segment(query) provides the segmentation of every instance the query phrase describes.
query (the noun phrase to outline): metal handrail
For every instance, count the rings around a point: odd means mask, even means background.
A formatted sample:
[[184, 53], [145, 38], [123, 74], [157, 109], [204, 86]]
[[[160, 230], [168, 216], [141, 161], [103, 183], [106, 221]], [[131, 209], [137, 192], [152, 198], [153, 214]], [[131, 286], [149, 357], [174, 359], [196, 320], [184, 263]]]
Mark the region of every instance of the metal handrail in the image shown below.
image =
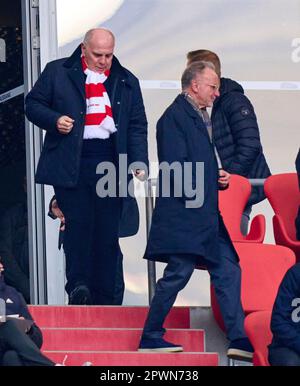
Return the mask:
[[[146, 195], [145, 199], [146, 213], [146, 219], [147, 241], [149, 236], [151, 225], [152, 217], [154, 206], [154, 200], [153, 189], [157, 184], [157, 178], [149, 178], [145, 183], [145, 189]], [[156, 278], [156, 265], [154, 261], [147, 260], [148, 280], [148, 299], [150, 304], [155, 292]], [[252, 186], [263, 186], [266, 179], [248, 179]]]
[[[152, 189], [154, 185], [152, 184], [154, 179], [150, 179], [145, 182], [146, 198], [146, 203], [145, 201], [146, 209], [146, 221], [147, 241], [149, 236], [152, 218], [152, 215], [154, 207], [154, 202], [153, 189]], [[149, 304], [150, 304], [155, 292], [156, 278], [156, 269], [155, 262], [153, 261], [147, 260], [148, 280], [148, 294]], [[158, 179], [155, 179], [155, 185], [157, 180]]]

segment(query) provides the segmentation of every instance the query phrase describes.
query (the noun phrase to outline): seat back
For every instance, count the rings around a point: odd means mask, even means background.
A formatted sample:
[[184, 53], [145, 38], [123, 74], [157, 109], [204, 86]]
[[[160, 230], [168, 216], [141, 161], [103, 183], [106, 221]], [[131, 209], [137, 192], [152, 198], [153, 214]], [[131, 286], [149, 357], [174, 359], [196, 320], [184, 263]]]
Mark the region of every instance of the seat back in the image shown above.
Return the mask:
[[271, 317], [272, 311], [264, 311], [254, 312], [248, 315], [245, 319], [245, 330], [248, 337], [254, 349], [253, 364], [255, 366], [269, 366], [268, 357], [268, 346], [272, 340], [272, 333], [270, 327]]
[[237, 175], [231, 175], [230, 183], [228, 189], [219, 191], [219, 208], [225, 224], [228, 231], [232, 240], [242, 240], [246, 237], [241, 233], [240, 226], [241, 222], [242, 214], [250, 196], [251, 192], [251, 185], [247, 178]]
[[263, 310], [271, 310], [275, 300], [279, 286], [286, 272], [296, 261], [294, 252], [290, 249], [283, 246], [267, 244], [255, 244], [233, 243], [240, 258], [240, 264], [242, 272], [242, 281], [241, 296], [243, 308], [246, 314], [256, 311]]
[[[286, 247], [277, 245], [261, 244], [238, 242], [233, 244], [240, 258], [240, 264], [242, 273], [241, 290], [241, 299], [243, 308], [246, 315], [252, 312], [266, 310], [272, 310], [279, 286], [285, 274], [290, 267], [295, 264], [295, 255], [293, 251]], [[211, 286], [211, 304], [213, 313], [217, 322], [221, 329], [225, 329], [220, 310], [215, 294], [213, 286]]]
[[273, 175], [267, 178], [264, 185], [265, 193], [276, 215], [280, 217], [286, 232], [290, 239], [296, 241], [296, 234], [295, 221], [300, 203], [300, 196], [297, 173], [284, 173], [282, 174]]

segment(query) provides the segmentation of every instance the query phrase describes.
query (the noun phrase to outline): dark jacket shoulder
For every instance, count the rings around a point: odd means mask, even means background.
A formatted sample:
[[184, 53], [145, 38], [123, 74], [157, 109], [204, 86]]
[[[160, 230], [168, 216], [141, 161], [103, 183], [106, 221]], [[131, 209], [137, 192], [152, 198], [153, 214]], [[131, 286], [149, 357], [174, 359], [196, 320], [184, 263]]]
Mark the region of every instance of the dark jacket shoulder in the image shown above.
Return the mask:
[[[271, 174], [264, 155], [260, 139], [259, 127], [254, 109], [250, 101], [244, 93], [243, 87], [239, 83], [227, 78], [221, 78], [220, 96], [214, 103], [211, 116], [213, 128], [213, 138], [221, 160], [223, 168], [232, 174], [236, 174], [241, 175], [247, 178], [266, 178]], [[251, 205], [260, 201], [265, 198], [264, 192], [262, 187], [254, 187], [248, 204]]]

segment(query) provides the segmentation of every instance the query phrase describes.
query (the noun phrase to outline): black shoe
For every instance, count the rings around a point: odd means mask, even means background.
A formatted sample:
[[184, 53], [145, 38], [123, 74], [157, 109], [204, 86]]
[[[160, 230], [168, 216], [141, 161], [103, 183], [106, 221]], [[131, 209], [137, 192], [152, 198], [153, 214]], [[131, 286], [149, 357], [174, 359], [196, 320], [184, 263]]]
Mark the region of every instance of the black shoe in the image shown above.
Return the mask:
[[161, 338], [154, 338], [152, 339], [142, 338], [139, 345], [138, 350], [140, 352], [182, 352], [183, 350], [182, 346], [168, 342]]
[[69, 296], [69, 304], [76, 305], [91, 305], [93, 304], [91, 295], [89, 290], [87, 286], [83, 285], [79, 285], [72, 290]]
[[250, 342], [248, 338], [240, 338], [242, 339], [238, 339], [231, 341], [227, 352], [227, 356], [231, 359], [243, 361], [247, 361], [252, 362], [254, 349]]

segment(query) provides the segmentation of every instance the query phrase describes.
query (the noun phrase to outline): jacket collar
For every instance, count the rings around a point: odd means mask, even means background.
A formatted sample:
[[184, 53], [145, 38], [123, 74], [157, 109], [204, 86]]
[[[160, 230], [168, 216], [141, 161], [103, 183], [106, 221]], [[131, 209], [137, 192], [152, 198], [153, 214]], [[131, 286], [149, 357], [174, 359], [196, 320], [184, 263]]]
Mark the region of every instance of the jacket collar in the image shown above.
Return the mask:
[[72, 54], [70, 57], [68, 57], [64, 64], [64, 67], [68, 68], [72, 68], [72, 67], [76, 66], [76, 67], [80, 65], [81, 67], [81, 59], [80, 61], [81, 55], [81, 46], [80, 44]]
[[[69, 58], [68, 57], [64, 64], [64, 67], [69, 68], [74, 68], [81, 69], [81, 45], [79, 45]], [[124, 67], [122, 67], [118, 59], [114, 56], [113, 57], [112, 65], [111, 69], [111, 73], [118, 75], [119, 75], [124, 78], [128, 77]]]
[[199, 119], [201, 120], [198, 113], [197, 112], [192, 106], [186, 99], [184, 95], [183, 94], [179, 94], [174, 101], [178, 103], [184, 108], [185, 112], [193, 118]]
[[[85, 99], [85, 88], [84, 86], [86, 77], [82, 69], [81, 58], [81, 45], [79, 45], [70, 57], [64, 62], [63, 66], [69, 70], [69, 75], [72, 80], [78, 89], [82, 97]], [[114, 55], [111, 68], [110, 77], [115, 79], [120, 77], [125, 83], [128, 79], [127, 73], [118, 60]]]
[[179, 94], [175, 100], [175, 102], [179, 103], [182, 107], [187, 115], [188, 115], [192, 118], [199, 129], [203, 131], [204, 135], [208, 138], [209, 142], [211, 142], [206, 126], [204, 122], [201, 118], [199, 114], [193, 107], [190, 102], [186, 100], [185, 96], [183, 94]]

